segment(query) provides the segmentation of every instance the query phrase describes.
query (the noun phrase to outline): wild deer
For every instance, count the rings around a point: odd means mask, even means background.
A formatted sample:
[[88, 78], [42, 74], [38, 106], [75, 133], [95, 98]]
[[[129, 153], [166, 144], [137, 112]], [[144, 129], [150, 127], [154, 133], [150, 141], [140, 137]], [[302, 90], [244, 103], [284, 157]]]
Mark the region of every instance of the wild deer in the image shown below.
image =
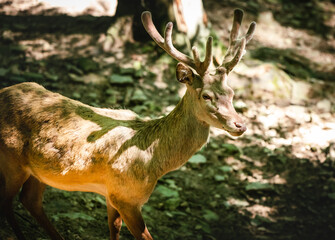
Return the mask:
[[247, 42], [252, 38], [256, 25], [253, 21], [244, 37], [238, 37], [243, 15], [242, 10], [235, 10], [228, 50], [221, 65], [213, 71], [209, 69], [212, 59], [212, 37], [208, 38], [204, 62], [200, 60], [197, 48], [193, 47], [193, 59], [174, 48], [171, 38], [173, 23], [167, 23], [164, 38], [159, 34], [152, 21], [150, 12], [143, 12], [142, 21], [146, 30], [156, 43], [179, 62], [176, 68], [176, 80], [187, 85], [187, 91], [173, 111], [164, 117], [152, 120], [141, 120], [133, 111], [95, 108], [52, 92], [35, 83], [23, 83], [2, 89], [0, 95], [0, 209], [13, 229], [18, 239], [25, 239], [15, 219], [12, 204], [13, 199], [22, 186], [19, 199], [24, 206], [54, 240], [63, 239], [48, 219], [43, 209], [42, 203], [43, 193], [47, 184], [61, 190], [95, 192], [106, 197], [110, 236], [112, 240], [118, 239], [121, 226], [123, 220], [135, 238], [147, 240], [152, 238], [142, 218], [141, 208], [149, 198], [159, 178], [165, 174], [182, 166], [198, 150], [208, 141], [210, 125], [222, 129], [234, 136], [239, 136], [246, 131], [246, 127], [232, 105], [234, 92], [227, 84], [227, 75], [241, 59]]

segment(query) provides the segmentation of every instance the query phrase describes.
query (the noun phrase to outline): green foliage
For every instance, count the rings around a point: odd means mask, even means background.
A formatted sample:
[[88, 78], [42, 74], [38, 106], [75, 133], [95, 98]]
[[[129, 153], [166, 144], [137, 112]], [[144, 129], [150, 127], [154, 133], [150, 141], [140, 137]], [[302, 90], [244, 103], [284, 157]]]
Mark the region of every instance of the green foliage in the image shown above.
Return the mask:
[[133, 94], [131, 98], [131, 101], [138, 102], [136, 103], [141, 103], [147, 101], [148, 99], [144, 92], [140, 89], [136, 89]]
[[81, 58], [76, 61], [76, 66], [77, 64], [78, 68], [85, 72], [93, 72], [98, 70], [99, 68], [99, 64], [93, 60], [89, 58]]
[[156, 192], [164, 198], [178, 198], [179, 196], [179, 194], [177, 190], [173, 189], [170, 188], [163, 185], [159, 185], [155, 188], [155, 192]]
[[274, 190], [274, 186], [268, 183], [255, 182], [251, 182], [253, 183], [250, 183], [245, 186], [245, 190], [248, 191], [263, 191]]
[[81, 212], [68, 212], [66, 213], [58, 213], [52, 216], [52, 219], [57, 222], [58, 221], [62, 218], [68, 218], [72, 220], [83, 220], [90, 221], [94, 220], [94, 218], [88, 215]]
[[218, 221], [220, 217], [219, 218], [218, 214], [210, 210], [206, 209], [205, 208], [203, 216], [205, 220], [209, 222], [214, 221]]
[[234, 155], [238, 156], [243, 154], [243, 153], [242, 149], [241, 149], [235, 145], [234, 144], [230, 144], [224, 143], [222, 144], [221, 145], [222, 149], [223, 149], [225, 154], [227, 155], [231, 155], [234, 156]]
[[133, 84], [134, 82], [133, 78], [131, 76], [127, 75], [112, 74], [109, 79], [110, 83], [115, 84], [125, 85], [129, 84]]
[[200, 154], [196, 154], [192, 156], [188, 161], [189, 163], [194, 164], [206, 163], [207, 161], [206, 157]]

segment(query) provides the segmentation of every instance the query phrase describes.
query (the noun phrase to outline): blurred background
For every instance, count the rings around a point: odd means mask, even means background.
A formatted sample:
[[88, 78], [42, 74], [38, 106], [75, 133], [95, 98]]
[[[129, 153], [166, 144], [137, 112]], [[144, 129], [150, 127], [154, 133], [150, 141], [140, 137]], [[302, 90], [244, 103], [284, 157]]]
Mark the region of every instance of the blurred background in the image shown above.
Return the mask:
[[[257, 0], [253, 1], [231, 0], [75, 0], [0, 0], [0, 88], [27, 81], [34, 81], [53, 91], [96, 107], [131, 109], [142, 117], [156, 118], [168, 114], [178, 102], [186, 88], [175, 80], [176, 61], [155, 45], [143, 28], [140, 19], [141, 11], [150, 10], [157, 27], [162, 34], [167, 21], [175, 22], [173, 36], [175, 47], [191, 56], [191, 46], [196, 45], [204, 54], [204, 45], [208, 36], [213, 36], [215, 60], [221, 62], [227, 49], [234, 8], [241, 8], [245, 14], [241, 30], [244, 34], [251, 21], [257, 21], [255, 36], [247, 46], [247, 52], [243, 59], [229, 76], [229, 84], [235, 91], [234, 106], [247, 122], [248, 130], [243, 136], [236, 139], [219, 130], [212, 129], [210, 141], [179, 170], [168, 174], [161, 179], [149, 201], [143, 208], [144, 218], [154, 239], [172, 240], [281, 239], [335, 239], [335, 28], [335, 0], [290, 1], [286, 0]], [[48, 188], [45, 194], [44, 207], [56, 227], [66, 239], [109, 239], [105, 199], [97, 194], [69, 192]], [[49, 239], [44, 232], [17, 201], [15, 211], [20, 224], [28, 239]], [[16, 239], [5, 221], [0, 219], [0, 239]], [[124, 225], [120, 239], [134, 239]]]

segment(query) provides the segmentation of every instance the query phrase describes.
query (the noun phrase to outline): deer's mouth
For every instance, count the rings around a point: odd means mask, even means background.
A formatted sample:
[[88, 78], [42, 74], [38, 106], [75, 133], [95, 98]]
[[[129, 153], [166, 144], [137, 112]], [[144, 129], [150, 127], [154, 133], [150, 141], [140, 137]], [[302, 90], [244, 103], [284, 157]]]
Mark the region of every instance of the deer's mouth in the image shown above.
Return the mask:
[[229, 129], [225, 126], [223, 126], [223, 129], [229, 133], [231, 135], [235, 137], [241, 136], [246, 130], [246, 128], [242, 130]]
[[231, 135], [237, 137], [242, 135], [245, 131], [234, 132], [232, 131], [226, 131]]

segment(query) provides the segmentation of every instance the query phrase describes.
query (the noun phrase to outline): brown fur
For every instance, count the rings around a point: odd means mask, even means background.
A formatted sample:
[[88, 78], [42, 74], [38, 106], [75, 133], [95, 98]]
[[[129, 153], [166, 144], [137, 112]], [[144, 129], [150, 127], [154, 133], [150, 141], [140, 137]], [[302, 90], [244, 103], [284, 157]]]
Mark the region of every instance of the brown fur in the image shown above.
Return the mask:
[[[232, 104], [234, 92], [227, 84], [227, 75], [242, 57], [246, 43], [250, 40], [255, 28], [255, 23], [251, 24], [246, 35], [239, 40], [237, 37], [243, 14], [241, 10], [235, 10], [235, 14], [227, 57], [222, 64], [212, 74], [208, 69], [212, 58], [211, 51], [212, 37], [207, 42], [205, 62], [200, 62], [198, 51], [193, 47], [194, 61], [171, 47], [171, 34], [164, 41], [152, 23], [151, 14], [147, 12], [142, 13], [143, 24], [155, 41], [173, 57], [187, 64], [178, 63], [176, 72], [177, 80], [187, 85], [187, 92], [173, 111], [165, 117], [148, 121], [141, 119], [130, 110], [116, 110], [95, 108], [52, 92], [35, 83], [23, 83], [0, 90], [0, 210], [6, 217], [18, 238], [22, 240], [24, 237], [15, 219], [12, 204], [13, 197], [18, 193], [21, 187], [20, 201], [54, 240], [63, 239], [45, 215], [42, 205], [43, 193], [46, 185], [65, 190], [93, 192], [106, 196], [110, 239], [118, 240], [123, 219], [136, 239], [153, 240], [142, 219], [140, 209], [148, 199], [160, 177], [168, 172], [180, 168], [208, 139], [210, 125], [224, 130], [237, 137], [247, 130], [242, 120], [236, 112]], [[172, 26], [171, 22], [166, 29], [171, 32]], [[196, 73], [186, 65], [194, 66]]]
[[47, 90], [35, 83], [23, 83], [0, 90], [0, 160], [0, 172], [6, 180], [6, 192], [12, 187], [10, 182], [15, 180], [18, 170], [23, 175], [22, 184], [30, 175], [41, 182], [60, 189], [71, 191], [84, 191], [95, 192], [105, 196], [114, 209], [121, 210], [128, 205], [140, 207], [147, 201], [159, 177], [172, 170], [176, 169], [182, 165], [207, 141], [209, 133], [209, 125], [199, 120], [193, 116], [195, 109], [192, 109], [192, 93], [187, 93], [175, 109], [167, 116], [160, 119], [145, 121], [129, 110], [121, 110], [101, 109], [88, 106]]

